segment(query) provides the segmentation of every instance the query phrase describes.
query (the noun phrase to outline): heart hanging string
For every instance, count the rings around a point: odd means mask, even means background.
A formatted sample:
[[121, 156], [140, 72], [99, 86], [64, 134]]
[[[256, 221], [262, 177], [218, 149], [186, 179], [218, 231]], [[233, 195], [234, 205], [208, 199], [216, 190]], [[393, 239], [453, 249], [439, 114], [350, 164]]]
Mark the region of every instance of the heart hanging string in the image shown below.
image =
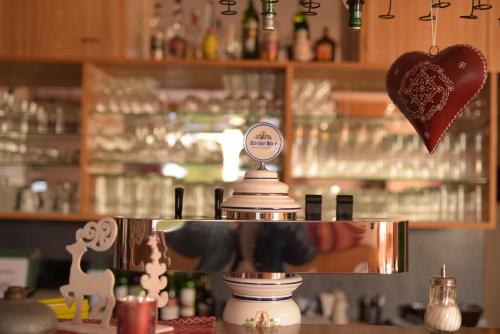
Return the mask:
[[433, 4], [433, 0], [429, 0], [430, 6], [430, 17], [431, 33], [432, 45], [429, 51], [430, 54], [434, 56], [435, 55], [440, 52], [439, 51], [439, 47], [437, 45], [437, 31], [438, 17], [439, 7], [436, 8], [436, 12], [435, 17], [433, 11], [434, 6]]

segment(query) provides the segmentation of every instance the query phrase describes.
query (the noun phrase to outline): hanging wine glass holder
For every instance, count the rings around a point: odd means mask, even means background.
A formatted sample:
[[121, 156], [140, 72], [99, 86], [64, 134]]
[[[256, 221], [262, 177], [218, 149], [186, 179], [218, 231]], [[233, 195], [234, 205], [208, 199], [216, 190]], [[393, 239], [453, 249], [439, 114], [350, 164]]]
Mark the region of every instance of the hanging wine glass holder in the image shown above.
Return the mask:
[[[476, 15], [476, 11], [483, 11], [492, 9], [493, 5], [482, 0], [471, 0], [470, 14], [460, 15], [459, 17], [463, 19], [479, 19], [478, 15]], [[304, 9], [304, 15], [311, 16], [316, 16], [321, 5], [319, 1], [307, 0], [302, 0], [301, 4]], [[237, 4], [237, 0], [219, 0], [219, 4], [226, 8], [221, 13], [224, 15], [234, 15], [238, 13], [234, 8]], [[378, 15], [379, 19], [387, 20], [396, 18], [396, 16], [393, 12], [392, 0], [387, 0], [388, 3], [386, 12]], [[432, 0], [432, 7], [435, 8], [444, 9], [451, 6], [451, 2], [443, 0]], [[427, 15], [419, 16], [418, 20], [427, 21], [435, 20], [435, 15], [433, 15], [429, 12]], [[345, 7], [348, 9], [351, 2], [350, 0], [341, 0]], [[263, 0], [263, 9], [266, 2], [275, 4], [278, 0]], [[268, 12], [263, 11], [262, 15], [268, 14]], [[276, 15], [275, 10], [271, 14]]]

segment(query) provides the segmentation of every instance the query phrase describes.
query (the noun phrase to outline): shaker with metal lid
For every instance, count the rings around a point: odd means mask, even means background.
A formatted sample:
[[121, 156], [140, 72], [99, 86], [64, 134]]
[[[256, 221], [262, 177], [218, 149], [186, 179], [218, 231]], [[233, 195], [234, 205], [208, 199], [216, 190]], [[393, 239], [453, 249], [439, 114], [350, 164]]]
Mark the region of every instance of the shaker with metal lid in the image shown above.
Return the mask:
[[425, 314], [425, 325], [430, 332], [437, 333], [452, 333], [459, 330], [461, 323], [461, 314], [457, 302], [457, 298], [456, 287], [457, 285], [455, 277], [446, 276], [446, 267], [444, 264], [441, 269], [441, 275], [438, 277], [434, 277], [430, 280], [429, 303], [427, 306]]
[[26, 299], [25, 290], [21, 287], [9, 287], [5, 293], [4, 300], [0, 299], [0, 334], [46, 334], [55, 333], [57, 326], [57, 321], [55, 313], [46, 305], [33, 300]]

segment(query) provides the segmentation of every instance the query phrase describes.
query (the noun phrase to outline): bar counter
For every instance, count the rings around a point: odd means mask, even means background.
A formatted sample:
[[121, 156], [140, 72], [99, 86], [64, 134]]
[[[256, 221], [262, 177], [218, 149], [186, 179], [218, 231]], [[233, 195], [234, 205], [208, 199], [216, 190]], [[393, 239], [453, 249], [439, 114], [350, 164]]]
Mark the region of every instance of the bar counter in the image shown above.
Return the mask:
[[[430, 332], [423, 326], [408, 327], [388, 326], [375, 326], [359, 324], [347, 325], [325, 325], [305, 324], [298, 326], [292, 326], [273, 329], [262, 329], [258, 328], [252, 329], [246, 327], [230, 325], [222, 322], [218, 322], [216, 332], [221, 333], [233, 334], [234, 333], [243, 333], [247, 334], [254, 333], [266, 333], [271, 332], [274, 334], [308, 333], [315, 334], [333, 333], [336, 334], [429, 334]], [[456, 333], [461, 334], [500, 334], [500, 329], [486, 328], [471, 328], [463, 327]]]

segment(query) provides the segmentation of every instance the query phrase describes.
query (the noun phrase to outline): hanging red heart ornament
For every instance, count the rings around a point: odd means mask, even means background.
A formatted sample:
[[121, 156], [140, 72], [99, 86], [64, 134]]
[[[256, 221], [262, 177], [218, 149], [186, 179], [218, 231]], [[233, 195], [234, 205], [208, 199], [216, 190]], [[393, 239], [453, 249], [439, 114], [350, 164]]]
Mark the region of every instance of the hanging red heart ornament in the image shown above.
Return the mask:
[[391, 99], [408, 119], [424, 142], [430, 153], [434, 152], [442, 138], [456, 118], [460, 115], [465, 107], [481, 90], [486, 83], [487, 75], [487, 68], [486, 59], [480, 51], [469, 45], [460, 44], [448, 47], [435, 55], [417, 51], [403, 54], [392, 64], [387, 74], [386, 83], [386, 89]]

